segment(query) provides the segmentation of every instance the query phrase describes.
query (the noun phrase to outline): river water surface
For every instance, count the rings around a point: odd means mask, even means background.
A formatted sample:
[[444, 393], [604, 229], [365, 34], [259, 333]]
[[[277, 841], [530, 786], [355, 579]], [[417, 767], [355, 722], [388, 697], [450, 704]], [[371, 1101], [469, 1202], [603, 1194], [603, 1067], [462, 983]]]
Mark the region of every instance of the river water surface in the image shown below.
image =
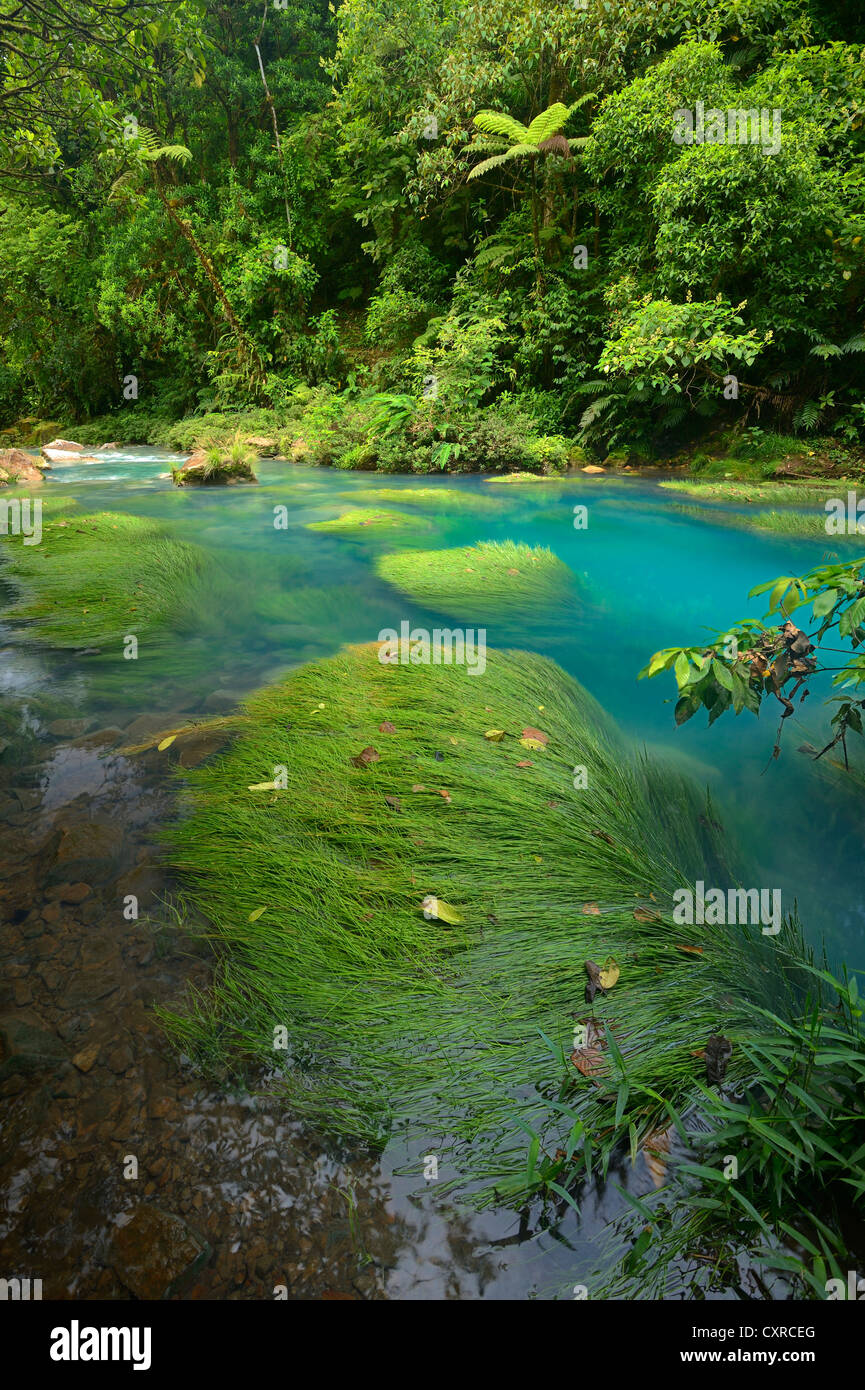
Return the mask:
[[[5, 821], [2, 914], [6, 962], [0, 1007], [59, 1037], [68, 1056], [48, 1078], [15, 1073], [0, 1082], [8, 1119], [0, 1143], [0, 1234], [5, 1266], [43, 1276], [48, 1297], [128, 1297], [128, 1288], [110, 1255], [112, 1233], [142, 1196], [190, 1221], [214, 1251], [191, 1297], [269, 1297], [280, 1283], [298, 1297], [516, 1297], [560, 1295], [586, 1275], [601, 1228], [621, 1207], [612, 1185], [583, 1193], [583, 1215], [468, 1213], [416, 1193], [417, 1184], [394, 1174], [407, 1155], [388, 1151], [381, 1160], [338, 1152], [260, 1098], [224, 1095], [171, 1053], [152, 1017], [149, 1005], [178, 998], [190, 982], [207, 986], [209, 962], [151, 919], [116, 927], [117, 891], [137, 892], [156, 921], [173, 893], [155, 847], [157, 829], [174, 811], [176, 786], [157, 757], [132, 760], [112, 751], [138, 734], [231, 709], [242, 696], [286, 670], [410, 620], [421, 627], [454, 626], [448, 615], [416, 608], [376, 577], [373, 542], [308, 530], [305, 523], [336, 517], [360, 490], [397, 488], [418, 525], [392, 541], [431, 549], [504, 539], [549, 547], [576, 572], [582, 593], [577, 617], [544, 612], [531, 624], [506, 625], [478, 610], [469, 626], [486, 629], [488, 646], [526, 647], [552, 656], [592, 692], [635, 744], [680, 757], [703, 785], [754, 869], [753, 883], [780, 888], [786, 911], [795, 900], [808, 938], [855, 967], [865, 959], [861, 799], [847, 798], [796, 749], [823, 731], [820, 683], [785, 731], [782, 757], [770, 759], [777, 721], [728, 715], [710, 729], [702, 715], [675, 729], [672, 677], [636, 682], [637, 672], [660, 646], [695, 643], [745, 616], [763, 616], [763, 601], [746, 599], [749, 589], [780, 574], [799, 574], [835, 555], [830, 544], [742, 529], [676, 510], [686, 499], [660, 487], [655, 478], [602, 475], [520, 486], [475, 477], [436, 479], [349, 474], [270, 461], [259, 464], [260, 486], [177, 490], [163, 477], [170, 456], [150, 450], [130, 450], [47, 474], [43, 496], [75, 500], [70, 516], [110, 509], [152, 517], [176, 536], [212, 550], [249, 585], [245, 602], [187, 612], [156, 663], [127, 663], [123, 673], [87, 655], [38, 651], [0, 616], [0, 699], [34, 736], [23, 764], [0, 757], [0, 819]], [[309, 610], [289, 625], [276, 617], [280, 592], [299, 585], [310, 591]], [[442, 485], [466, 495], [465, 507], [413, 506], [412, 491]], [[628, 1166], [616, 1176], [639, 1193], [652, 1187], [648, 1173]], [[130, 1153], [139, 1159], [139, 1180], [124, 1179], [121, 1160]], [[77, 904], [62, 897], [69, 880], [89, 888]], [[589, 508], [585, 530], [573, 525], [578, 503]], [[287, 509], [287, 526], [274, 526], [276, 507]]]

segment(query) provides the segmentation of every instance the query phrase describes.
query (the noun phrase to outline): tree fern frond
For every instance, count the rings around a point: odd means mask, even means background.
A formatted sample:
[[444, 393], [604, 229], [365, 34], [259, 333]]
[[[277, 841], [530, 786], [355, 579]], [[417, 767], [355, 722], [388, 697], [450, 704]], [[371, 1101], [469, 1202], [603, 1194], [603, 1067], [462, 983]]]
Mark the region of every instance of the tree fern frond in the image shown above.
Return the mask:
[[580, 108], [585, 104], [595, 98], [597, 94], [594, 92], [585, 92], [570, 105], [567, 110], [569, 116]]
[[569, 112], [567, 107], [561, 102], [556, 102], [533, 119], [525, 136], [526, 142], [536, 146], [560, 131], [568, 117]]
[[463, 153], [467, 154], [500, 152], [508, 147], [507, 141], [502, 137], [496, 137], [487, 139], [477, 138], [473, 139], [471, 143], [463, 147]]
[[474, 118], [474, 125], [480, 130], [486, 133], [502, 136], [514, 143], [522, 143], [528, 140], [528, 131], [526, 127], [506, 113], [484, 110], [476, 114]]
[[514, 145], [507, 151], [483, 161], [469, 172], [468, 179], [478, 178], [492, 169], [500, 166], [516, 157], [526, 155], [537, 155], [536, 147], [525, 145]]
[[583, 413], [580, 420], [580, 429], [586, 429], [591, 425], [602, 415], [609, 409], [616, 399], [616, 397], [612, 395], [606, 397], [596, 398], [586, 409]]
[[847, 353], [860, 352], [865, 351], [865, 335], [857, 334], [849, 338], [842, 346], [842, 352]]

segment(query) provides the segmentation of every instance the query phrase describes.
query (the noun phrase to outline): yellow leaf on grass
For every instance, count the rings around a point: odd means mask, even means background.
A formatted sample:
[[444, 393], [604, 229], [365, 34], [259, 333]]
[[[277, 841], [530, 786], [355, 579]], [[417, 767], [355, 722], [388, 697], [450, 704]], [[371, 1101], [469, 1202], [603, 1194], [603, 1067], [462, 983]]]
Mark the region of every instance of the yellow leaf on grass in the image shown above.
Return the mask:
[[529, 737], [522, 737], [519, 741], [524, 748], [534, 751], [543, 751], [545, 747], [545, 743], [537, 739]]
[[256, 784], [249, 784], [248, 789], [257, 791], [264, 790], [277, 790], [277, 783], [273, 781]]
[[501, 741], [504, 736], [504, 730], [494, 729], [489, 729], [484, 734], [485, 739], [497, 742]]
[[177, 735], [170, 735], [161, 741], [158, 745], [158, 751], [163, 751], [172, 745]]
[[421, 904], [424, 914], [433, 920], [441, 920], [454, 925], [462, 923], [463, 919], [455, 908], [432, 895], [427, 895]]
[[253, 922], [257, 921], [267, 910], [266, 906], [258, 909], [249, 914], [248, 921]]
[[605, 990], [613, 987], [619, 979], [620, 971], [617, 963], [611, 955], [605, 961], [600, 972], [600, 981], [601, 985]]

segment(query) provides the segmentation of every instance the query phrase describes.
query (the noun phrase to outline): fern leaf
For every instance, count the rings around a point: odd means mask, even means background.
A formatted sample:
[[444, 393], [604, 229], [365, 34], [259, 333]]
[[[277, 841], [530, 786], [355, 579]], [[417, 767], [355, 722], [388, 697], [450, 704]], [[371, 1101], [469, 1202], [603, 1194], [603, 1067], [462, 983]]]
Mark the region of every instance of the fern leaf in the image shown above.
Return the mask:
[[525, 145], [515, 145], [505, 152], [483, 161], [469, 172], [468, 179], [478, 178], [492, 169], [500, 166], [516, 157], [527, 154], [534, 155], [538, 153], [534, 147]]
[[572, 103], [567, 109], [569, 116], [591, 100], [595, 99], [597, 93], [593, 92], [585, 92]]
[[535, 117], [529, 126], [525, 138], [527, 143], [538, 145], [560, 131], [568, 117], [568, 109], [562, 102], [557, 102]]
[[527, 128], [506, 113], [485, 110], [476, 114], [474, 118], [474, 124], [477, 128], [485, 133], [502, 136], [514, 143], [522, 143], [527, 141], [528, 133]]

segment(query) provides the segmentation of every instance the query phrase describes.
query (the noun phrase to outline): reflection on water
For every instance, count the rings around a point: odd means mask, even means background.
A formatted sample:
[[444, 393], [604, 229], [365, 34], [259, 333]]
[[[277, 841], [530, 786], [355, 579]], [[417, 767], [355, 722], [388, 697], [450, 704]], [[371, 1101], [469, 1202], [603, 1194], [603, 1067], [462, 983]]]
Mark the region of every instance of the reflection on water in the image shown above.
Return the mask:
[[[43, 1027], [68, 1031], [68, 1053], [95, 1036], [101, 1060], [90, 1073], [68, 1064], [43, 1090], [6, 1086], [12, 1116], [0, 1234], [16, 1254], [49, 1249], [65, 1296], [124, 1296], [103, 1256], [107, 1230], [133, 1202], [116, 1166], [118, 1151], [140, 1154], [147, 1196], [195, 1223], [216, 1254], [196, 1287], [195, 1297], [271, 1297], [274, 1284], [287, 1282], [292, 1295], [420, 1298], [542, 1295], [585, 1279], [595, 1257], [593, 1242], [622, 1200], [610, 1185], [583, 1193], [581, 1223], [570, 1210], [467, 1215], [419, 1193], [422, 1156], [394, 1150], [378, 1160], [336, 1153], [262, 1101], [228, 1097], [192, 1076], [166, 1049], [146, 1005], [178, 996], [191, 975], [206, 984], [208, 964], [190, 960], [175, 938], [154, 940], [143, 924], [116, 921], [117, 884], [136, 882], [150, 904], [167, 889], [152, 848], [158, 826], [173, 810], [173, 792], [157, 759], [129, 761], [115, 750], [178, 719], [229, 711], [245, 693], [296, 665], [329, 654], [346, 642], [372, 642], [383, 627], [453, 625], [453, 620], [413, 605], [377, 578], [372, 561], [384, 546], [448, 547], [501, 539], [548, 546], [579, 576], [582, 600], [577, 614], [543, 613], [531, 624], [506, 622], [484, 611], [482, 595], [464, 626], [486, 629], [489, 646], [524, 646], [553, 656], [597, 697], [635, 742], [674, 753], [703, 782], [754, 864], [755, 882], [781, 888], [787, 907], [797, 898], [807, 934], [857, 964], [863, 959], [862, 816], [795, 749], [806, 740], [819, 742], [820, 687], [811, 686], [815, 728], [800, 718], [788, 720], [782, 758], [771, 763], [775, 721], [728, 717], [708, 730], [700, 716], [675, 731], [671, 683], [635, 681], [637, 672], [656, 648], [696, 640], [744, 616], [761, 616], [761, 601], [746, 602], [748, 589], [780, 573], [798, 574], [824, 559], [826, 544], [726, 528], [678, 514], [654, 481], [596, 476], [525, 486], [492, 484], [478, 478], [377, 478], [261, 461], [260, 486], [179, 490], [161, 478], [173, 456], [151, 450], [130, 450], [49, 473], [43, 495], [77, 499], [77, 513], [115, 509], [153, 518], [213, 554], [216, 577], [148, 661], [121, 664], [103, 654], [35, 653], [17, 645], [14, 627], [0, 627], [0, 683], [5, 707], [31, 735], [0, 760], [8, 788], [0, 793], [0, 814], [15, 837], [4, 867], [12, 1005], [37, 1012]], [[383, 505], [417, 513], [417, 534], [376, 534], [374, 526], [343, 538], [307, 529], [307, 522], [334, 518], [376, 485], [401, 494]], [[639, 1193], [652, 1187], [642, 1161], [613, 1175]], [[411, 494], [439, 485], [465, 499], [439, 507]], [[89, 894], [76, 905], [58, 897], [68, 876], [83, 880]], [[588, 527], [574, 529], [573, 508], [588, 505]], [[31, 991], [26, 980], [34, 952], [42, 970]]]

